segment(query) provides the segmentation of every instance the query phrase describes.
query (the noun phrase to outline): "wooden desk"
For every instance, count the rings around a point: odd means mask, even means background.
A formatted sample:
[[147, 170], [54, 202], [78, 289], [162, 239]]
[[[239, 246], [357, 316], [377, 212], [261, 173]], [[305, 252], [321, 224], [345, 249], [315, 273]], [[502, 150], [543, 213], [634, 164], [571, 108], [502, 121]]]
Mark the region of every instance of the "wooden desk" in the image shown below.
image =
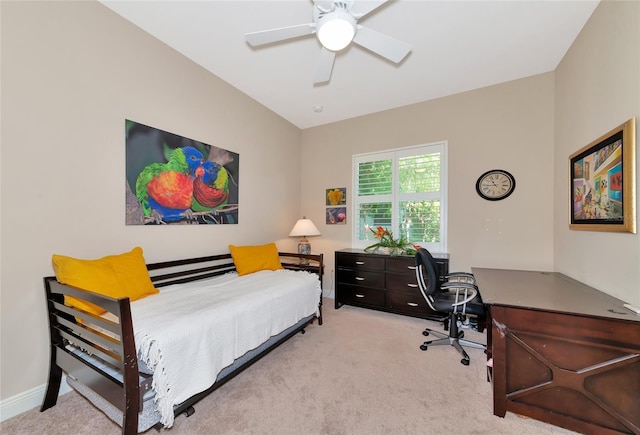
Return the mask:
[[494, 414], [503, 417], [509, 411], [530, 417], [585, 434], [640, 434], [640, 316], [624, 308], [622, 301], [559, 273], [546, 272], [472, 268], [482, 297], [488, 308], [488, 358], [492, 358], [494, 368], [489, 370], [493, 387]]

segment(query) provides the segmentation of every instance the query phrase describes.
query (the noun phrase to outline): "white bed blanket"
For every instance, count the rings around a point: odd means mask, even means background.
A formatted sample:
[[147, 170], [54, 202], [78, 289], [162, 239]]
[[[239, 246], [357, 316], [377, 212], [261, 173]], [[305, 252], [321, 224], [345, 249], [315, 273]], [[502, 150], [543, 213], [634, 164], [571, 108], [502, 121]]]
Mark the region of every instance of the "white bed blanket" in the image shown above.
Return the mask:
[[208, 279], [161, 288], [161, 293], [133, 302], [131, 306], [136, 345], [138, 356], [153, 372], [153, 387], [162, 417], [161, 424], [171, 428], [174, 417], [174, 406], [211, 386], [221, 370], [243, 354], [306, 317], [317, 312], [321, 288], [317, 275], [305, 272], [279, 270], [275, 271], [262, 271], [240, 277], [234, 273]]

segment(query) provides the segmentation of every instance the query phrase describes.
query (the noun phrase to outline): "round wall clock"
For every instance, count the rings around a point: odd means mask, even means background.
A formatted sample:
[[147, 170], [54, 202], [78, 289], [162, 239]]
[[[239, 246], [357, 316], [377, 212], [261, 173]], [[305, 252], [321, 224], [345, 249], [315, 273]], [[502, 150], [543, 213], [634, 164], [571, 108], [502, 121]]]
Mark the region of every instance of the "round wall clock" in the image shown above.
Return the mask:
[[506, 198], [513, 193], [516, 184], [515, 179], [512, 174], [504, 170], [494, 169], [483, 173], [478, 179], [476, 183], [476, 190], [479, 196], [487, 200], [494, 201], [501, 200]]

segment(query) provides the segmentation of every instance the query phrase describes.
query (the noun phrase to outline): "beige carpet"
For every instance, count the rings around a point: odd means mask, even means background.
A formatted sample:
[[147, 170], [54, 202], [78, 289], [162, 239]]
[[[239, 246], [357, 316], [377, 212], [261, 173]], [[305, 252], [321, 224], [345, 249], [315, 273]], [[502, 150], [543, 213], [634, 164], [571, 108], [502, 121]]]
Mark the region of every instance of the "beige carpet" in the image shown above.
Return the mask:
[[[333, 300], [325, 300], [324, 326], [315, 324], [307, 328], [306, 334], [299, 334], [195, 406], [196, 412], [190, 417], [177, 416], [173, 429], [161, 431], [168, 434], [389, 434], [568, 434], [573, 432], [508, 413], [505, 419], [493, 416], [491, 386], [486, 380], [485, 355], [481, 349], [468, 349], [472, 364], [463, 367], [456, 351], [451, 346], [433, 347], [424, 353], [418, 348], [424, 339], [420, 332], [428, 325], [438, 327], [435, 322], [345, 306], [334, 311]], [[62, 396], [55, 407], [42, 414], [35, 409], [0, 423], [0, 434], [118, 434], [120, 429], [74, 391]], [[484, 342], [486, 335], [467, 330], [465, 338]], [[152, 429], [145, 433], [151, 435], [157, 432]]]

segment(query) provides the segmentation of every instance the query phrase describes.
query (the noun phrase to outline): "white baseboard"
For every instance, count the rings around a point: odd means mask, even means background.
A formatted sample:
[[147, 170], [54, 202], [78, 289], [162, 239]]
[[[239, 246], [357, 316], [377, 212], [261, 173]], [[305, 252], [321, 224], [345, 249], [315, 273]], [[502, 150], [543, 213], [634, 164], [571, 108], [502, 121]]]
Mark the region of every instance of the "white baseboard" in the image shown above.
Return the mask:
[[[1, 401], [0, 404], [0, 422], [37, 407], [41, 407], [46, 390], [46, 384], [36, 387]], [[71, 387], [67, 384], [65, 375], [63, 376], [60, 389], [59, 396], [71, 391]]]

